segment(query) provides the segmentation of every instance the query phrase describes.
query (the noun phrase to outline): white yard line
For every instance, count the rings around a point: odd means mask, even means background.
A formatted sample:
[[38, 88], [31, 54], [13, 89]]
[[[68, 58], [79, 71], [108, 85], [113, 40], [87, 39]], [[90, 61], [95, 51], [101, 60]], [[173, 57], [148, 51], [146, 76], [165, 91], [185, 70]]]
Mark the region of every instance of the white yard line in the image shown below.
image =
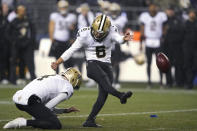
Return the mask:
[[148, 130], [155, 131], [159, 131], [162, 130], [160, 131], [169, 130], [178, 130], [175, 128], [156, 128], [152, 129], [146, 129]]
[[7, 104], [5, 105], [15, 104], [13, 102], [9, 101], [0, 101], [0, 104]]
[[7, 122], [13, 120], [11, 119], [1, 119], [0, 122]]
[[[120, 116], [133, 115], [137, 115], [152, 114], [159, 114], [172, 113], [187, 112], [196, 112], [197, 110], [197, 109], [186, 109], [184, 110], [175, 110], [161, 111], [147, 112], [137, 112], [123, 113], [109, 114], [100, 114], [97, 116]], [[58, 118], [77, 118], [86, 117], [89, 115], [77, 115], [73, 116], [61, 116]]]
[[[197, 94], [197, 90], [192, 90], [176, 89], [162, 89], [164, 90], [157, 89], [153, 89], [147, 90], [149, 89], [139, 88], [140, 89], [136, 88], [132, 88], [132, 85], [130, 89], [128, 88], [123, 88], [119, 90], [125, 91], [132, 90], [130, 91], [137, 92], [146, 92], [144, 93], [148, 92], [147, 93], [151, 92], [156, 93], [177, 93], [192, 94]], [[0, 84], [0, 89], [3, 88], [16, 89], [20, 90], [25, 86], [12, 86], [14, 85], [2, 86]], [[91, 88], [81, 87], [80, 90], [94, 91], [98, 91], [98, 89], [96, 88]]]
[[[161, 114], [172, 113], [187, 112], [197, 112], [197, 109], [185, 109], [183, 110], [174, 110], [162, 111], [146, 112], [138, 112], [122, 113], [106, 114], [99, 114], [98, 117], [113, 116], [120, 116], [133, 115], [137, 115], [152, 114]], [[83, 118], [88, 116], [88, 114], [84, 115], [80, 115], [66, 116], [59, 116], [59, 118]], [[0, 122], [6, 122], [12, 120], [10, 119], [0, 119]]]

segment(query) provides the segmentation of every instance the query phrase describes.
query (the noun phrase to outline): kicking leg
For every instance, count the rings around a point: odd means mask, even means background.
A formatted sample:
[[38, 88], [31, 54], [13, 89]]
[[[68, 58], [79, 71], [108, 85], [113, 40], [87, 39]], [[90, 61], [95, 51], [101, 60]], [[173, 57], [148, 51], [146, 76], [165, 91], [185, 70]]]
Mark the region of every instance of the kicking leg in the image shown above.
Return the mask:
[[[87, 73], [88, 77], [94, 80], [108, 93], [114, 96], [115, 96], [121, 100], [119, 101], [123, 104], [125, 104], [127, 100], [127, 98], [131, 97], [132, 93], [132, 92], [123, 93], [118, 91], [114, 88], [112, 86], [112, 82], [113, 78], [111, 66], [107, 65], [109, 64], [103, 63], [99, 63], [92, 61], [90, 62], [88, 62], [87, 71]], [[102, 69], [101, 67], [102, 65]]]
[[122, 93], [113, 88], [110, 80], [108, 76], [99, 65], [95, 62], [88, 62], [87, 71], [87, 73], [88, 77], [94, 80], [107, 92], [114, 96], [115, 96], [119, 98], [121, 97]]

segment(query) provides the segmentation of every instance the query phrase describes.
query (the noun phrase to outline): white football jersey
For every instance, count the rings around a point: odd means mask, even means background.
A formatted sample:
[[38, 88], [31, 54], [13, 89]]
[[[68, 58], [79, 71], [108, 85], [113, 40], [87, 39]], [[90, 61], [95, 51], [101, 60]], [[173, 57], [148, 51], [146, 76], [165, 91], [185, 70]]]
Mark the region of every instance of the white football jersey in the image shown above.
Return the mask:
[[28, 100], [31, 95], [35, 95], [41, 98], [42, 103], [46, 104], [48, 102], [52, 99], [56, 97], [59, 93], [63, 93], [66, 92], [68, 93], [68, 97], [67, 99], [71, 97], [73, 93], [73, 88], [69, 81], [68, 81], [61, 76], [59, 75], [45, 75], [47, 76], [43, 76], [34, 80], [24, 87], [23, 89], [16, 92], [13, 97], [13, 101], [18, 104], [25, 105], [29, 104], [28, 103]]
[[65, 42], [65, 41], [69, 40], [70, 36], [70, 31], [69, 27], [73, 24], [75, 24], [77, 20], [76, 15], [72, 14], [73, 13], [68, 13], [65, 17], [59, 13], [57, 12], [53, 13], [50, 16], [50, 20], [54, 21], [55, 23], [55, 28], [54, 32], [53, 36], [54, 34], [54, 39]]
[[115, 19], [111, 18], [110, 18], [112, 25], [115, 25], [121, 33], [122, 31], [123, 33], [123, 28], [124, 28], [128, 21], [126, 13], [122, 12], [124, 13], [120, 13], [122, 14], [120, 15], [116, 18]]
[[158, 12], [155, 17], [149, 16], [151, 15], [147, 12], [145, 12], [141, 14], [139, 18], [139, 21], [144, 24], [144, 33], [146, 38], [159, 39], [160, 39], [160, 38], [162, 35], [162, 27], [164, 22], [167, 21], [167, 17], [165, 13], [163, 12]]
[[85, 27], [79, 30], [78, 32], [78, 36], [76, 40], [69, 49], [64, 52], [61, 57], [64, 61], [68, 60], [76, 50], [81, 49], [79, 48], [84, 47], [85, 50], [86, 60], [95, 60], [103, 62], [111, 63], [111, 53], [112, 47], [114, 42], [112, 41], [116, 41], [119, 43], [123, 43], [123, 36], [120, 35], [116, 26], [111, 26], [110, 29], [109, 33], [107, 36], [103, 41], [99, 42], [94, 39], [91, 34], [91, 30], [90, 27]]
[[92, 25], [92, 23], [94, 19], [94, 15], [90, 10], [87, 15], [87, 20], [88, 18], [89, 25], [87, 25], [87, 23], [84, 15], [80, 14], [78, 17], [78, 29], [80, 29], [84, 27], [87, 27], [91, 25]]
[[11, 11], [13, 12], [9, 13], [7, 20], [8, 18], [8, 22], [12, 22], [17, 16], [16, 12], [15, 11]]

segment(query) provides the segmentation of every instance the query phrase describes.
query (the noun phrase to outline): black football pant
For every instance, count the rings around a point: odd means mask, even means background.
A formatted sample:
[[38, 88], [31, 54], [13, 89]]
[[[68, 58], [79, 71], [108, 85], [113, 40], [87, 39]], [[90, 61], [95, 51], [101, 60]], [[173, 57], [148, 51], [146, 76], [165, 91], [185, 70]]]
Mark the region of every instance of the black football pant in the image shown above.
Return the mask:
[[0, 46], [1, 44], [0, 49], [0, 81], [3, 79], [8, 79], [9, 75], [9, 49], [10, 51], [9, 47], [9, 43], [5, 40], [1, 40], [1, 37], [0, 40]]
[[[26, 64], [30, 73], [31, 79], [32, 80], [36, 78], [35, 73], [34, 55], [34, 50], [32, 45], [29, 45], [25, 47], [21, 47], [16, 45], [12, 45], [11, 48], [10, 69], [10, 82], [14, 84], [16, 84], [16, 78], [17, 80], [16, 73], [16, 67], [18, 63], [19, 58], [24, 60], [25, 66]], [[31, 44], [30, 42], [29, 44]]]
[[28, 103], [28, 105], [24, 105], [16, 104], [16, 106], [19, 110], [27, 112], [29, 114], [35, 118], [35, 120], [27, 120], [27, 126], [31, 126], [35, 128], [50, 129], [61, 129], [61, 124], [59, 120], [55, 114], [43, 104], [41, 103], [41, 99], [35, 95], [33, 95], [29, 98]]
[[[151, 70], [152, 56], [153, 54], [157, 54], [160, 50], [160, 48], [154, 48], [146, 47], [146, 51], [147, 65], [147, 70], [148, 80], [148, 84], [151, 84]], [[160, 75], [160, 84], [162, 84], [162, 75], [161, 71], [159, 71]]]
[[127, 60], [127, 59], [132, 57], [131, 54], [127, 54], [127, 53], [121, 51], [121, 48], [119, 44], [117, 44], [119, 43], [115, 44], [115, 48], [116, 49], [112, 50], [111, 54], [112, 52], [111, 58], [113, 70], [114, 78], [113, 83], [117, 84], [119, 83], [120, 67], [120, 63], [126, 60]]
[[[68, 43], [70, 42], [64, 42], [56, 40], [52, 43], [51, 51], [52, 49], [53, 53], [53, 54], [57, 60], [67, 49], [69, 49], [70, 46], [72, 46]], [[73, 65], [72, 61], [70, 60], [73, 58], [71, 58], [65, 62], [63, 62], [64, 67], [67, 68], [74, 66]], [[56, 71], [57, 75], [59, 72], [59, 66]]]
[[[181, 87], [182, 86], [184, 85], [184, 79], [183, 62], [183, 53], [182, 48], [180, 44], [180, 42], [175, 41], [171, 41], [169, 40], [163, 45], [165, 45], [164, 50], [165, 54], [166, 54], [170, 61], [171, 66], [169, 70], [166, 74], [166, 81], [168, 86], [172, 86], [173, 85], [173, 81], [175, 81], [177, 86]], [[173, 65], [175, 69], [175, 75], [173, 79], [172, 74], [171, 68]]]
[[185, 80], [186, 88], [191, 89], [193, 88], [193, 81], [195, 77], [195, 73], [197, 72], [197, 53], [195, 47], [194, 49], [190, 48], [185, 48], [183, 49], [184, 55], [184, 64]]
[[118, 91], [112, 87], [113, 76], [112, 67], [110, 63], [98, 62], [100, 61], [92, 60], [94, 61], [90, 60], [92, 61], [87, 61], [87, 76], [92, 79], [96, 81], [98, 83], [99, 87], [99, 91], [97, 99], [87, 120], [94, 120], [96, 116], [99, 112], [105, 103], [106, 100], [108, 96], [108, 94], [110, 94], [119, 98], [121, 97], [122, 93]]

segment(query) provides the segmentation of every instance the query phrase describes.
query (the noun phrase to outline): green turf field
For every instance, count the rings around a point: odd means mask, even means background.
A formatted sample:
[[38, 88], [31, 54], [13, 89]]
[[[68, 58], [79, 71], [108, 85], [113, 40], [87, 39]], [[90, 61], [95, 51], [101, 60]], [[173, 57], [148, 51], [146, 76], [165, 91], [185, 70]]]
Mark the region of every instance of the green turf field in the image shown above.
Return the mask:
[[[83, 128], [82, 125], [91, 109], [92, 106], [97, 96], [97, 88], [81, 88], [81, 90], [75, 92], [71, 99], [60, 104], [59, 107], [65, 107], [74, 106], [80, 109], [79, 113], [66, 114], [59, 116], [62, 123], [63, 129], [61, 130], [78, 131], [131, 131], [197, 131], [197, 89], [191, 90], [169, 89], [161, 90], [156, 88], [149, 90], [145, 90], [145, 84], [124, 84], [124, 88], [120, 90], [123, 91], [132, 90], [134, 94], [131, 99], [128, 100], [127, 104], [121, 105], [118, 99], [110, 95], [104, 107], [97, 118], [97, 123], [101, 124], [104, 128]], [[18, 110], [16, 108], [12, 102], [12, 96], [16, 90], [21, 89], [11, 86], [6, 86], [0, 85], [0, 130], [2, 130], [3, 125], [9, 120], [14, 119], [22, 116], [26, 118], [30, 118], [30, 116], [25, 113]], [[24, 130], [26, 131], [37, 130], [39, 129], [26, 128], [24, 129], [16, 129], [19, 130]], [[157, 117], [150, 117], [150, 115], [157, 115]]]

